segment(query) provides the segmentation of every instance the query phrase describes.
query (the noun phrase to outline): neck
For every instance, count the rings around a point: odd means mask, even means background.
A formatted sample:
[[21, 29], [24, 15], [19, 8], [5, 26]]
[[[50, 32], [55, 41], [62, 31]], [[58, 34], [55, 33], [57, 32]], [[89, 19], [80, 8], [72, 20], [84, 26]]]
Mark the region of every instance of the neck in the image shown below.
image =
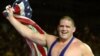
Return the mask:
[[61, 38], [58, 40], [62, 43], [69, 42], [71, 40], [73, 36], [70, 37], [65, 39]]

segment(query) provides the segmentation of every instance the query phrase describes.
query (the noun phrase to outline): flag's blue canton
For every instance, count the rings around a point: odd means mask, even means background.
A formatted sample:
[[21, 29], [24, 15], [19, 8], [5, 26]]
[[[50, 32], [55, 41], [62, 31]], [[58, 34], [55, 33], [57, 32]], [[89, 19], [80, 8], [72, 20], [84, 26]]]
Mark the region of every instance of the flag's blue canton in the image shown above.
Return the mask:
[[28, 0], [17, 0], [13, 3], [16, 4], [17, 3], [18, 4], [22, 2], [23, 2], [25, 8], [24, 9], [25, 17], [31, 18], [32, 16], [32, 9], [31, 8]]
[[25, 9], [25, 16], [30, 18], [32, 15], [32, 10], [30, 6], [29, 5], [28, 0], [24, 0], [23, 3], [24, 1]]

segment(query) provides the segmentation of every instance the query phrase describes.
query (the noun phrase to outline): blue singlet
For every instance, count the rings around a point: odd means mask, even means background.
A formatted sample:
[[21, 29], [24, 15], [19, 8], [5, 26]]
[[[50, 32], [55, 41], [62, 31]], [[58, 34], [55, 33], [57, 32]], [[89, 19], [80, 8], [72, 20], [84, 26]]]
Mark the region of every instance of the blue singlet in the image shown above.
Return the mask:
[[[74, 38], [73, 36], [71, 39], [65, 47], [61, 52], [59, 56], [64, 56], [65, 51], [67, 50]], [[56, 43], [57, 43], [58, 39], [54, 41], [49, 50], [48, 55], [49, 56], [51, 56], [51, 53], [52, 49]]]

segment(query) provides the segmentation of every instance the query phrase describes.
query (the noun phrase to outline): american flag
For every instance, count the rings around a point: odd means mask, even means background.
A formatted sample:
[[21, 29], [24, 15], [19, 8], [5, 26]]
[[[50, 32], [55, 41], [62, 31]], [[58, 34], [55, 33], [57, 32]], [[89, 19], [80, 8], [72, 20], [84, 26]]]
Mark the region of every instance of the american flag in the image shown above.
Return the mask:
[[31, 8], [28, 0], [16, 0], [13, 4], [14, 10], [15, 8], [15, 13], [19, 13], [22, 17], [23, 16], [30, 18], [32, 17], [32, 9]]
[[[15, 17], [18, 21], [29, 26], [29, 28], [31, 28], [33, 32], [37, 32], [41, 34], [45, 34], [43, 30], [39, 27], [39, 25], [34, 22], [34, 21], [30, 19], [32, 16], [32, 9], [31, 8], [28, 0], [17, 0], [13, 3], [12, 7], [14, 8], [14, 14], [16, 14], [21, 15], [19, 17]], [[38, 44], [33, 43], [30, 39], [24, 38], [26, 41], [26, 42], [30, 48], [31, 52], [30, 56], [47, 56], [47, 48], [42, 46]], [[7, 12], [3, 12], [4, 16], [7, 16], [8, 15]]]

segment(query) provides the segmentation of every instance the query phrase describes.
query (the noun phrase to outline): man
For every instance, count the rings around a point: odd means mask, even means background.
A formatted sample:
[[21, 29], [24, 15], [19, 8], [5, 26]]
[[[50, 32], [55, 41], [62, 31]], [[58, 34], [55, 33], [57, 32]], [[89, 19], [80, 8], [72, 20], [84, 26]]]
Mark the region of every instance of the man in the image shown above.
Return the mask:
[[5, 10], [8, 12], [8, 16], [7, 19], [15, 28], [21, 35], [35, 42], [36, 43], [40, 44], [44, 46], [48, 45], [47, 46], [49, 50], [48, 55], [49, 56], [94, 56], [89, 46], [73, 36], [73, 32], [74, 33], [76, 29], [74, 23], [74, 22], [69, 16], [65, 16], [62, 18], [61, 19], [59, 23], [58, 28], [57, 28], [59, 36], [56, 36], [45, 33], [46, 34], [41, 34], [34, 32], [25, 25], [16, 20], [14, 17], [18, 17], [18, 15], [14, 15], [13, 12], [13, 8], [10, 7], [12, 6], [7, 6], [9, 7]]

